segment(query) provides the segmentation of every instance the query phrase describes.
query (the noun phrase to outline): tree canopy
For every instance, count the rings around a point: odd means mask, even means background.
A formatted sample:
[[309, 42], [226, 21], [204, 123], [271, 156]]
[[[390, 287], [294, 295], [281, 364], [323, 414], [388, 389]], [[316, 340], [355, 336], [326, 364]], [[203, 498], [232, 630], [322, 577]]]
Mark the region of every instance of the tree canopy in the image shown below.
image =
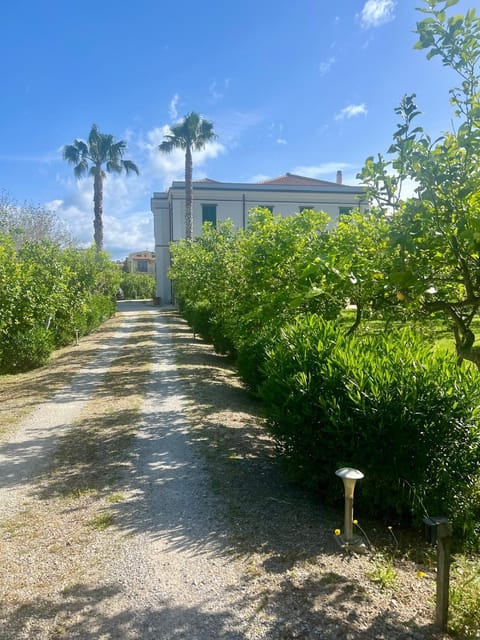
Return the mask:
[[171, 133], [166, 134], [164, 140], [159, 146], [159, 150], [164, 153], [169, 153], [176, 149], [180, 149], [185, 151], [185, 223], [186, 227], [185, 238], [191, 240], [193, 236], [193, 165], [192, 152], [196, 150], [202, 150], [208, 142], [215, 140], [217, 136], [213, 129], [213, 123], [195, 112], [191, 112], [182, 119], [178, 124], [171, 127]]
[[103, 250], [104, 243], [103, 222], [103, 181], [107, 173], [120, 173], [124, 170], [127, 175], [131, 172], [139, 174], [139, 170], [136, 164], [130, 160], [124, 160], [123, 156], [127, 149], [127, 143], [123, 140], [116, 140], [113, 135], [101, 133], [96, 124], [93, 124], [86, 142], [80, 139], [75, 139], [73, 143], [63, 148], [63, 157], [69, 163], [74, 165], [74, 175], [78, 179], [88, 175], [92, 176], [94, 180], [94, 240], [97, 250]]

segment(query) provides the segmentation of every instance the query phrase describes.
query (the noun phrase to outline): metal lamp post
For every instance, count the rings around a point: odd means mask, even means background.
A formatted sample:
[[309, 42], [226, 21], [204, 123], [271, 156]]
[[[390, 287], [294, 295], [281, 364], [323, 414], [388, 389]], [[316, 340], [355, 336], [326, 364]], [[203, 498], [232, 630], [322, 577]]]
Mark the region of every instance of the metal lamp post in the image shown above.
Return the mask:
[[347, 467], [339, 469], [334, 473], [343, 480], [345, 495], [345, 506], [344, 527], [343, 542], [350, 544], [357, 544], [361, 539], [357, 536], [353, 536], [353, 502], [355, 485], [358, 480], [364, 478], [364, 474], [359, 470]]

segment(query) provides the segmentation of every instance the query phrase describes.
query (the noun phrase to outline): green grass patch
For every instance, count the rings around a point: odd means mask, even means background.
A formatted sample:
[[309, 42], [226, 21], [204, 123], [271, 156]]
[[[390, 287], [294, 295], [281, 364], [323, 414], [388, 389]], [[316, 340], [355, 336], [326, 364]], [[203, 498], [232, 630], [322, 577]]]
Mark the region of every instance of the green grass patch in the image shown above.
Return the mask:
[[480, 559], [474, 558], [458, 557], [452, 565], [450, 593], [449, 622], [449, 630], [455, 634], [472, 640], [480, 638]]
[[103, 531], [110, 527], [114, 525], [114, 514], [108, 511], [104, 512], [98, 514], [87, 523], [92, 527], [100, 531]]

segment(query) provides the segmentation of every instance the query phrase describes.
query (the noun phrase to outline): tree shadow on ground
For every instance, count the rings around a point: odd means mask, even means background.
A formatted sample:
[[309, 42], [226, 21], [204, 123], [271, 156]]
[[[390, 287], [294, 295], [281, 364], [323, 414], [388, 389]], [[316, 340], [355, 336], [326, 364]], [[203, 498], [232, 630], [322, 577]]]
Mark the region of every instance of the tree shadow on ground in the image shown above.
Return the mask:
[[[159, 368], [141, 384], [146, 400], [137, 437], [118, 433], [94, 454], [87, 445], [82, 466], [43, 485], [41, 499], [56, 495], [77, 478], [92, 476], [94, 482], [99, 465], [111, 469], [116, 490], [130, 492], [128, 500], [110, 506], [115, 515], [115, 526], [120, 534], [146, 534], [153, 540], [163, 540], [171, 548], [196, 553], [240, 557], [244, 563], [251, 557], [261, 562], [265, 575], [276, 575], [280, 580], [237, 593], [237, 606], [256, 612], [251, 623], [262, 626], [262, 637], [273, 640], [291, 638], [416, 638], [434, 638], [432, 628], [413, 622], [409, 625], [398, 617], [393, 605], [372, 613], [366, 623], [356, 612], [369, 597], [356, 579], [320, 570], [306, 573], [306, 577], [295, 578], [294, 573], [310, 562], [313, 567], [319, 556], [339, 553], [333, 533], [343, 513], [323, 507], [316, 496], [286, 482], [274, 457], [274, 444], [262, 428], [260, 406], [238, 382], [229, 359], [214, 354], [208, 346], [188, 333], [185, 324], [172, 312], [158, 312], [156, 347], [152, 355]], [[66, 609], [95, 620], [97, 635], [81, 635], [81, 620], [66, 637], [95, 638], [113, 628], [116, 633], [105, 637], [129, 638], [130, 627], [135, 630], [131, 638], [249, 638], [243, 631], [231, 629], [232, 618], [229, 612], [211, 614], [194, 607], [171, 607], [160, 601], [152, 603], [148, 611], [132, 609], [107, 616], [89, 603], [105, 599], [100, 591], [87, 600], [89, 589], [79, 586]], [[138, 321], [129, 320], [132, 343], [125, 351], [123, 364], [135, 363], [131, 351], [148, 338], [151, 319]], [[100, 434], [105, 416], [98, 420], [87, 419], [79, 426], [84, 432], [86, 445]], [[111, 407], [111, 423], [137, 423], [139, 418]], [[170, 622], [169, 635], [160, 635], [163, 615]], [[131, 467], [122, 474], [122, 461], [127, 449]], [[126, 397], [134, 390], [119, 381]], [[128, 444], [115, 441], [132, 437]], [[245, 570], [244, 582], [252, 582]]]
[[[83, 584], [76, 584], [50, 597], [34, 598], [26, 604], [14, 609], [5, 617], [0, 613], [0, 620], [2, 624], [2, 640], [12, 640], [40, 638], [49, 638], [57, 640], [75, 638], [83, 640], [98, 640], [99, 638], [125, 640], [153, 640], [196, 639], [207, 640], [216, 639], [241, 640], [245, 636], [239, 631], [235, 630], [231, 614], [225, 611], [204, 612], [199, 607], [171, 605], [160, 597], [144, 606], [141, 597], [138, 603], [132, 601], [129, 608], [119, 606], [118, 598], [122, 591], [121, 586], [113, 584], [95, 587]], [[49, 630], [45, 636], [45, 620], [49, 623]]]

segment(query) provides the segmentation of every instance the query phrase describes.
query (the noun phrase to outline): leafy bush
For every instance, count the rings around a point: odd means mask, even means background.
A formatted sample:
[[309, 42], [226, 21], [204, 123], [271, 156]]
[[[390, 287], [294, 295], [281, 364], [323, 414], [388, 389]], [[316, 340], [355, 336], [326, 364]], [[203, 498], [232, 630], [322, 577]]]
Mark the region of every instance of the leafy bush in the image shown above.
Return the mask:
[[342, 492], [341, 485], [333, 472], [339, 467], [352, 466], [361, 469], [366, 477], [359, 486], [359, 497], [364, 511], [409, 517], [423, 515], [425, 508], [433, 515], [449, 515], [461, 536], [465, 533], [473, 512], [479, 515], [471, 490], [477, 479], [480, 460], [480, 380], [477, 372], [458, 368], [453, 357], [437, 354], [414, 334], [407, 330], [360, 338], [343, 336], [335, 324], [310, 315], [285, 326], [267, 352], [261, 393], [269, 425], [283, 454], [290, 476], [320, 490], [332, 500]]
[[0, 373], [4, 374], [9, 373], [20, 373], [46, 364], [54, 348], [53, 338], [51, 332], [44, 328], [40, 327], [9, 334], [8, 341], [2, 341], [0, 348]]
[[85, 314], [86, 333], [90, 332], [101, 324], [115, 313], [116, 305], [115, 301], [111, 296], [101, 295], [95, 295], [90, 299], [87, 310]]
[[7, 235], [0, 235], [0, 372], [19, 372], [44, 364], [53, 348], [73, 341], [77, 327], [82, 335], [93, 329], [115, 312], [114, 296], [118, 288], [121, 275], [107, 254], [91, 249], [87, 250], [63, 249], [51, 242], [44, 240], [33, 242], [23, 240], [20, 248], [16, 249], [14, 239]]
[[336, 317], [347, 301], [342, 293], [338, 294], [338, 277], [329, 283], [327, 276], [332, 268], [329, 262], [319, 257], [326, 245], [328, 216], [324, 213], [305, 210], [295, 216], [285, 217], [274, 215], [265, 208], [250, 211], [248, 229], [234, 231], [231, 222], [222, 223], [215, 229], [209, 225], [204, 226], [202, 236], [192, 241], [182, 241], [172, 245], [173, 264], [170, 272], [181, 311], [194, 330], [213, 343], [217, 351], [238, 357], [239, 371], [251, 388], [256, 390], [261, 380], [261, 367], [264, 338], [302, 310], [318, 311], [327, 317]]
[[122, 279], [120, 283], [120, 288], [122, 289], [125, 299], [151, 299], [155, 297], [155, 277], [153, 274], [135, 273], [122, 273]]

